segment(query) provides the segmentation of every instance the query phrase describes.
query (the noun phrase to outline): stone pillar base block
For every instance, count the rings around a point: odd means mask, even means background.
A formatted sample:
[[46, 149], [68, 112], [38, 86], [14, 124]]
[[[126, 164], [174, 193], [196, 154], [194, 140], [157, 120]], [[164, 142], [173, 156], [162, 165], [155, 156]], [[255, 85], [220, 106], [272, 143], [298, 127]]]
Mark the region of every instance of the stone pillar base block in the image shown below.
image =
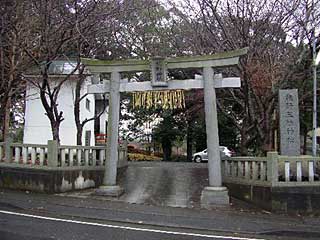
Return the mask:
[[117, 185], [113, 185], [115, 186], [101, 186], [97, 189], [95, 191], [94, 195], [103, 196], [117, 197], [121, 196], [124, 192], [124, 189], [121, 187]]
[[228, 191], [226, 187], [205, 187], [202, 192], [201, 197], [201, 207], [211, 209], [209, 208], [225, 207], [229, 206], [229, 200]]

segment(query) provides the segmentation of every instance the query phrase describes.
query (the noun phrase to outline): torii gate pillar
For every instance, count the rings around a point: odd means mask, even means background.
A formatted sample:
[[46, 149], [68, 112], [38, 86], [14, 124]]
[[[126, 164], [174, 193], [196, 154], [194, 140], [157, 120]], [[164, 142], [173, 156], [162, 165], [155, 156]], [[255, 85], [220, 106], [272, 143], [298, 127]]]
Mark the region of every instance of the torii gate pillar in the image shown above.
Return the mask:
[[212, 67], [203, 67], [204, 93], [205, 113], [206, 129], [207, 141], [208, 163], [209, 182], [209, 186], [204, 188], [202, 192], [201, 199], [201, 206], [207, 208], [213, 205], [229, 205], [229, 199], [228, 192], [227, 188], [222, 186], [221, 165], [219, 146], [218, 123], [216, 101], [216, 94], [214, 84], [215, 79], [214, 76], [214, 72]]
[[107, 128], [108, 136], [105, 167], [103, 182], [103, 185], [99, 187], [96, 191], [96, 195], [114, 196], [116, 197], [121, 195], [124, 191], [123, 188], [116, 184], [117, 173], [118, 153], [118, 139], [119, 125], [120, 103], [120, 90], [119, 92], [120, 84], [120, 72], [112, 72], [111, 74], [109, 102], [108, 125], [108, 130]]

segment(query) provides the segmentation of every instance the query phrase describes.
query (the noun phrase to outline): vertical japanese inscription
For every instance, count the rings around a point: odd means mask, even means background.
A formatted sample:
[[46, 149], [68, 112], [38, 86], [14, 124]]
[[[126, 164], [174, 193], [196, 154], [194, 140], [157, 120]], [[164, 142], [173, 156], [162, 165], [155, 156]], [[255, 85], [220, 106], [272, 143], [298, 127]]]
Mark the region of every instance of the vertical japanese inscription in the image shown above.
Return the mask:
[[160, 87], [167, 86], [168, 86], [167, 77], [167, 71], [166, 66], [165, 59], [161, 57], [153, 57], [151, 63], [151, 68], [152, 80], [151, 82], [153, 87], [162, 86]]
[[279, 90], [279, 101], [280, 123], [280, 147], [281, 155], [295, 156], [300, 155], [300, 132], [299, 117], [298, 94], [298, 89], [291, 89], [289, 90]]

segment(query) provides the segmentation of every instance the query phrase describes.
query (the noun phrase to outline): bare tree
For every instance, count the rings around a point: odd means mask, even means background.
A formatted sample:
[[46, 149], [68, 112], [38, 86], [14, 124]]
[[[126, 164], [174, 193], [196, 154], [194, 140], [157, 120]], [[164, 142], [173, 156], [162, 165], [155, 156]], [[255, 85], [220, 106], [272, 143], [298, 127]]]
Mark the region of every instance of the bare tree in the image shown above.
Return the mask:
[[10, 112], [13, 111], [12, 107], [12, 103], [19, 99], [23, 93], [24, 89], [24, 82], [21, 77], [23, 72], [28, 66], [26, 56], [22, 49], [22, 46], [27, 46], [26, 37], [29, 31], [27, 26], [24, 23], [24, 17], [26, 10], [26, 1], [3, 1], [0, 7], [0, 69], [1, 73], [0, 78], [0, 124], [1, 128], [0, 139], [4, 140], [8, 137], [11, 120], [10, 116]]
[[27, 79], [33, 86], [39, 90], [41, 101], [51, 125], [53, 139], [60, 142], [60, 137], [59, 132], [61, 123], [64, 119], [63, 112], [59, 110], [58, 99], [60, 91], [64, 83], [68, 81], [80, 68], [80, 61], [77, 62], [72, 71], [59, 78], [54, 79], [50, 78], [51, 65], [53, 61], [61, 59], [68, 60], [74, 55], [78, 60], [83, 47], [85, 47], [84, 34], [92, 25], [83, 23], [94, 18], [93, 10], [98, 1], [62, 0], [56, 1], [50, 0], [30, 1], [31, 10], [34, 17], [32, 24], [35, 26], [32, 38], [32, 44], [36, 47], [32, 50], [25, 48], [25, 51], [33, 62], [37, 67], [40, 74], [38, 78]]
[[104, 52], [104, 56], [107, 54], [103, 51], [108, 45], [112, 44], [108, 36], [111, 30], [110, 29], [114, 22], [115, 18], [119, 13], [122, 5], [118, 1], [98, 2], [90, 1], [85, 3], [79, 0], [74, 0], [73, 6], [77, 28], [78, 33], [78, 37], [75, 42], [75, 52], [77, 56], [76, 60], [78, 65], [78, 72], [76, 75], [76, 79], [74, 105], [74, 115], [77, 132], [76, 140], [78, 145], [82, 145], [82, 138], [84, 126], [91, 121], [95, 121], [99, 119], [101, 115], [106, 111], [107, 103], [105, 96], [101, 96], [103, 104], [102, 108], [98, 111], [95, 111], [90, 118], [81, 119], [81, 110], [80, 105], [83, 100], [86, 99], [87, 93], [81, 95], [81, 91], [88, 76], [86, 68], [81, 62], [81, 57], [96, 57], [97, 54]]
[[246, 155], [248, 147], [256, 146], [264, 151], [272, 150], [273, 133], [276, 126], [273, 118], [277, 103], [277, 89], [286, 86], [293, 73], [291, 66], [295, 64], [297, 60], [296, 56], [303, 52], [292, 43], [292, 33], [297, 32], [303, 43], [306, 39], [306, 32], [302, 28], [307, 19], [298, 20], [298, 16], [304, 16], [303, 12], [307, 9], [308, 14], [313, 16], [314, 23], [319, 20], [318, 14], [311, 14], [318, 10], [318, 1], [313, 1], [309, 8], [305, 8], [308, 1], [295, 1], [265, 0], [261, 2], [232, 0], [220, 1], [199, 0], [195, 3], [194, 1], [185, 1], [184, 9], [174, 5], [173, 9], [194, 34], [184, 36], [184, 41], [192, 43], [192, 54], [207, 54], [245, 47], [250, 47], [247, 56], [242, 58], [238, 69], [231, 69], [225, 74], [240, 75], [242, 80], [242, 86], [240, 90], [229, 89], [219, 90], [219, 95], [224, 97], [218, 99], [218, 106], [227, 117], [231, 119], [241, 134], [241, 152]]

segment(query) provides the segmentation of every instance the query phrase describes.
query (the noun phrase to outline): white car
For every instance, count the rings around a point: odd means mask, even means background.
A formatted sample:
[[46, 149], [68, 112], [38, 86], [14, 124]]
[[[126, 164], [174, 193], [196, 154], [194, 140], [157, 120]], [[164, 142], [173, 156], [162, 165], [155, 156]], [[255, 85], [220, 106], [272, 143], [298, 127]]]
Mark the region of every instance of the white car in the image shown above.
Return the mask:
[[[207, 149], [204, 150], [200, 152], [196, 152], [198, 153], [193, 154], [193, 161], [199, 163], [204, 161], [208, 161], [208, 158]], [[227, 157], [231, 157], [233, 152], [226, 147], [225, 146], [221, 146], [219, 147], [220, 153], [220, 157], [222, 158]]]

